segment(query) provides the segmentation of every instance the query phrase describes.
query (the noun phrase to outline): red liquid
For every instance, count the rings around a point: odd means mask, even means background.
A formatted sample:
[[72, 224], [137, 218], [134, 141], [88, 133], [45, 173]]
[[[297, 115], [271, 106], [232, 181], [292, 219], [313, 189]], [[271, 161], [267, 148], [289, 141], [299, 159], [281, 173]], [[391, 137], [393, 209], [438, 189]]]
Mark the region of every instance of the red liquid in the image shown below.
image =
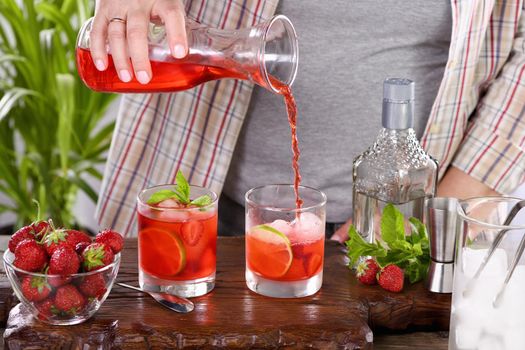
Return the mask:
[[184, 281], [208, 277], [214, 273], [216, 268], [217, 215], [216, 211], [201, 212], [197, 210], [187, 212], [168, 210], [164, 211], [148, 210], [144, 212], [138, 212], [138, 221], [139, 231], [138, 235], [139, 253], [139, 265], [141, 270], [152, 276], [167, 280]]
[[[108, 54], [108, 68], [102, 72], [97, 70], [94, 64], [89, 50], [79, 48], [76, 53], [77, 57], [77, 67], [80, 77], [88, 87], [96, 91], [105, 92], [117, 92], [128, 93], [137, 92], [141, 93], [154, 92], [171, 92], [185, 90], [191, 88], [208, 81], [224, 78], [231, 78], [246, 79], [246, 75], [235, 70], [233, 63], [232, 68], [228, 69], [215, 66], [195, 64], [196, 57], [189, 56], [181, 60], [168, 62], [162, 61], [151, 61], [152, 73], [152, 80], [146, 85], [141, 84], [134, 78], [126, 84], [120, 80], [113, 64], [112, 56]], [[283, 96], [287, 109], [288, 118], [291, 130], [293, 158], [292, 164], [294, 172], [294, 188], [296, 199], [296, 207], [300, 208], [303, 202], [299, 196], [298, 187], [301, 180], [298, 161], [300, 154], [297, 136], [297, 106], [293, 95], [289, 86], [283, 84], [275, 78], [270, 77], [271, 83], [277, 88], [279, 93]], [[252, 72], [252, 77], [258, 76], [260, 72]]]
[[86, 85], [93, 90], [101, 92], [115, 92], [130, 93], [137, 92], [141, 93], [154, 92], [171, 92], [185, 90], [196, 86], [204, 82], [224, 78], [242, 78], [242, 75], [233, 71], [218, 67], [200, 65], [188, 62], [195, 59], [195, 57], [187, 57], [181, 60], [170, 62], [151, 61], [152, 75], [151, 81], [145, 85], [138, 82], [134, 76], [130, 82], [126, 83], [122, 82], [119, 78], [113, 63], [112, 56], [108, 54], [108, 68], [104, 71], [98, 71], [94, 64], [89, 50], [85, 49], [77, 49], [76, 53], [77, 57], [77, 69], [80, 76]]

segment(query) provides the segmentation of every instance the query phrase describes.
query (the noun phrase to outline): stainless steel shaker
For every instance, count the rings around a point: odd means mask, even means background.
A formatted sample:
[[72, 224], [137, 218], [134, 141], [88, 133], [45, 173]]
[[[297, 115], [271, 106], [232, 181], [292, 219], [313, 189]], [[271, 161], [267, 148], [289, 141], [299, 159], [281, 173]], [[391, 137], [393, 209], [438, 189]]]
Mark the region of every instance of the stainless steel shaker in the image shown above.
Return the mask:
[[458, 200], [454, 198], [441, 198], [438, 197], [427, 200], [427, 224], [429, 236], [430, 250], [431, 261], [426, 281], [426, 286], [431, 292], [442, 293], [452, 293], [454, 267], [455, 247], [457, 223], [457, 210]]

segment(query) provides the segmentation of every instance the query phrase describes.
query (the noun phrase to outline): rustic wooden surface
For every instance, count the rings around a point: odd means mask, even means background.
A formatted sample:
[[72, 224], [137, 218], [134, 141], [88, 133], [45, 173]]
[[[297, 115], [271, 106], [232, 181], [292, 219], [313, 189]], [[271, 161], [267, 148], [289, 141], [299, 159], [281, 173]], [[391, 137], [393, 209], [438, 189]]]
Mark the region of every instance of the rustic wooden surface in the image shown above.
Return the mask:
[[[314, 296], [300, 299], [276, 299], [260, 296], [249, 291], [245, 285], [244, 274], [244, 238], [220, 238], [218, 248], [217, 282], [215, 290], [208, 295], [195, 299], [196, 311], [185, 315], [177, 314], [161, 307], [147, 296], [115, 286], [106, 302], [92, 319], [81, 325], [66, 327], [54, 327], [35, 321], [19, 306], [15, 306], [11, 311], [4, 335], [6, 349], [18, 349], [45, 344], [55, 348], [157, 348], [210, 347], [249, 348], [279, 347], [300, 348], [308, 347], [325, 348], [372, 349], [372, 329], [379, 331], [385, 329], [397, 330], [418, 329], [446, 330], [448, 327], [450, 296], [433, 294], [426, 291], [421, 283], [407, 287], [403, 293], [395, 294], [386, 292], [377, 287], [367, 287], [359, 284], [345, 265], [345, 257], [342, 246], [334, 242], [327, 242], [325, 261], [323, 289]], [[129, 240], [126, 244], [118, 280], [137, 285], [137, 257], [135, 240]], [[14, 303], [12, 296], [0, 300], [0, 310], [9, 309]], [[5, 277], [0, 282], [0, 295], [10, 295], [6, 290]], [[6, 323], [4, 317], [0, 323]]]

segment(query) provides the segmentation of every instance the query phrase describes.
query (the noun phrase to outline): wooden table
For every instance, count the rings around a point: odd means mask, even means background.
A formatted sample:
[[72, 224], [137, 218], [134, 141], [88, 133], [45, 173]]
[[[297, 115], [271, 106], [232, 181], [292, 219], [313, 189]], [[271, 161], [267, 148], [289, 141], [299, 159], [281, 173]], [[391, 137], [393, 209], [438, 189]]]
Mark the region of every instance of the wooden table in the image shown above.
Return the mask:
[[[342, 246], [334, 242], [327, 242], [325, 255], [324, 282], [321, 291], [312, 297], [296, 299], [276, 299], [260, 296], [247, 289], [244, 278], [244, 238], [220, 238], [218, 246], [217, 280], [215, 291], [205, 296], [194, 299], [196, 306], [194, 312], [184, 315], [175, 313], [163, 308], [148, 296], [115, 286], [110, 295], [97, 314], [84, 324], [66, 327], [51, 326], [35, 321], [14, 301], [5, 277], [0, 278], [0, 326], [6, 322], [4, 340], [6, 349], [18, 349], [45, 344], [54, 348], [90, 348], [101, 347], [129, 349], [150, 348], [209, 348], [214, 347], [243, 348], [303, 348], [307, 347], [322, 348], [371, 349], [374, 337], [379, 340], [376, 349], [401, 349], [395, 340], [414, 338], [414, 334], [375, 336], [383, 332], [422, 330], [440, 331], [448, 329], [451, 296], [428, 293], [421, 283], [408, 287], [401, 293], [389, 293], [376, 286], [372, 287], [360, 285], [345, 264], [345, 254]], [[118, 280], [137, 285], [137, 257], [135, 240], [127, 240]], [[425, 338], [430, 335], [440, 346], [446, 343], [446, 336], [441, 333], [416, 333]]]

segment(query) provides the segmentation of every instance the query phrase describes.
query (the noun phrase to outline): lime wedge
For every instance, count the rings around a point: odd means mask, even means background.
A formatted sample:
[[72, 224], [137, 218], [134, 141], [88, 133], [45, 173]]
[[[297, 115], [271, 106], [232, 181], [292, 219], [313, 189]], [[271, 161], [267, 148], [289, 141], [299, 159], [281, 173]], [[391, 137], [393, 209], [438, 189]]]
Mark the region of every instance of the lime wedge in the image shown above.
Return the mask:
[[293, 255], [290, 241], [287, 236], [278, 230], [268, 225], [263, 224], [253, 227], [248, 233], [246, 237], [247, 251], [247, 258], [249, 267], [267, 278], [273, 279], [282, 277], [287, 273], [291, 266], [293, 259]]
[[180, 273], [184, 268], [186, 264], [186, 252], [183, 243], [177, 235], [165, 230], [153, 227], [150, 227], [139, 231], [140, 259], [141, 267], [149, 273], [158, 276], [174, 276]]

